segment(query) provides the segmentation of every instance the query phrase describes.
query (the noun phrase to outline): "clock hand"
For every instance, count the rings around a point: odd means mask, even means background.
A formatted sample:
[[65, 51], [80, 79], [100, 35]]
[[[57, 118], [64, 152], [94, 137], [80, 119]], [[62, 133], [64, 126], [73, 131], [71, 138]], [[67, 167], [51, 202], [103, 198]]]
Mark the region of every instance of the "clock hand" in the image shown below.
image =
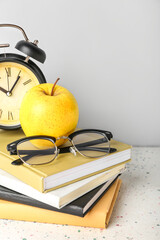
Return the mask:
[[11, 94], [19, 79], [20, 79], [20, 75], [21, 69], [20, 71], [15, 82], [12, 87], [10, 91], [8, 92]]
[[8, 91], [9, 93], [9, 74], [6, 68], [5, 68], [7, 75], [7, 79]]
[[0, 91], [4, 92], [6, 95], [8, 92], [8, 91], [1, 87], [0, 86]]

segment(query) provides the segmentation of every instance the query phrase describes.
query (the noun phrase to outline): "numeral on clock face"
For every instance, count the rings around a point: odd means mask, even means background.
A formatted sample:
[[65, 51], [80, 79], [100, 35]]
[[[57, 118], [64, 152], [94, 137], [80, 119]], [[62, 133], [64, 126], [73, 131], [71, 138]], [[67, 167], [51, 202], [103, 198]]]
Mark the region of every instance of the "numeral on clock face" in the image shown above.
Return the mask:
[[11, 68], [9, 67], [7, 68], [6, 69], [6, 70], [8, 77], [11, 77]]
[[23, 83], [24, 86], [28, 84], [33, 80], [30, 79], [28, 80]]
[[0, 119], [2, 116], [3, 110], [1, 108], [0, 111]]
[[9, 111], [8, 114], [8, 120], [13, 120], [13, 115], [11, 111]]

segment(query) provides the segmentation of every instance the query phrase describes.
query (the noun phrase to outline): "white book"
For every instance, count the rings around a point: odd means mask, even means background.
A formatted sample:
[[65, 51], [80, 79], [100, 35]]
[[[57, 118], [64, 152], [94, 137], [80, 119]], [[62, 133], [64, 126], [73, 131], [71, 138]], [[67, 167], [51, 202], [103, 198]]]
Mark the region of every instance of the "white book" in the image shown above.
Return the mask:
[[63, 207], [86, 193], [97, 187], [105, 182], [115, 178], [125, 170], [125, 164], [116, 167], [112, 169], [107, 171], [90, 177], [63, 187], [46, 193], [42, 193], [30, 186], [21, 181], [12, 175], [0, 169], [0, 185], [30, 197], [59, 209]]

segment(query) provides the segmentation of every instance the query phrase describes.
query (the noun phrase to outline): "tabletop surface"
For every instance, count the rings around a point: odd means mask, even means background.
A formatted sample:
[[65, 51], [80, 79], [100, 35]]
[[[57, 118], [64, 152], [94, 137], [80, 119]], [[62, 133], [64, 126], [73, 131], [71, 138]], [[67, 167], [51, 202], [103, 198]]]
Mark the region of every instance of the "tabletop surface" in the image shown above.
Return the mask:
[[30, 222], [7, 220], [0, 220], [0, 240], [76, 240], [80, 239], [89, 240], [143, 240], [155, 240], [160, 239], [160, 179], [159, 175], [160, 169], [160, 147], [133, 147], [132, 162], [127, 164], [127, 169], [121, 177], [122, 181], [122, 185], [107, 229], [102, 229], [79, 227], [63, 225], [49, 224]]

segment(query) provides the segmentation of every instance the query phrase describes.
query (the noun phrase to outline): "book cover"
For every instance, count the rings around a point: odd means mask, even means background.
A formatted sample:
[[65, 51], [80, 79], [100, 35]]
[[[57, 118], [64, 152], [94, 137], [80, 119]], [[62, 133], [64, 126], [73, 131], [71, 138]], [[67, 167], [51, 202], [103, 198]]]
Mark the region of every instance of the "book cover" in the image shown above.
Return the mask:
[[72, 183], [107, 170], [112, 168], [120, 164], [125, 163], [131, 158], [131, 146], [111, 139], [111, 147], [116, 148], [117, 152], [109, 154], [102, 158], [90, 158], [84, 157], [79, 154], [75, 156], [70, 153], [59, 154], [57, 158], [49, 164], [29, 166], [25, 164], [19, 166], [15, 166], [11, 164], [12, 161], [18, 158], [18, 156], [9, 155], [8, 151], [6, 150], [6, 146], [13, 141], [25, 137], [25, 136], [21, 129], [20, 130], [8, 131], [0, 130], [0, 168], [15, 176], [22, 181], [30, 185], [34, 188], [41, 192], [49, 191]]
[[20, 193], [4, 187], [0, 185], [0, 199], [23, 204], [41, 208], [53, 211], [61, 212], [62, 213], [66, 213], [77, 216], [84, 217], [86, 214], [97, 202], [104, 194], [118, 177], [118, 176], [114, 178], [99, 186], [75, 200], [71, 202], [71, 203], [60, 209], [58, 209], [49, 205], [39, 201], [27, 196]]
[[8, 173], [0, 169], [0, 184], [3, 186], [20, 193], [30, 197], [34, 199], [52, 206], [57, 208], [61, 208], [76, 199], [95, 188], [100, 185], [122, 173], [125, 171], [125, 165], [121, 165], [113, 169], [96, 175], [90, 177], [63, 187], [46, 193], [42, 193], [28, 185], [24, 183], [15, 177]]
[[26, 205], [13, 202], [6, 201], [4, 200], [0, 200], [0, 218], [3, 219], [21, 220], [26, 221], [33, 221], [45, 223], [64, 224], [79, 226], [99, 228], [106, 228], [109, 222], [111, 215], [120, 187], [121, 183], [121, 179], [117, 179], [112, 185], [109, 189], [104, 195], [96, 204], [83, 218], [78, 216], [74, 216], [69, 214], [52, 211], [39, 208]]

